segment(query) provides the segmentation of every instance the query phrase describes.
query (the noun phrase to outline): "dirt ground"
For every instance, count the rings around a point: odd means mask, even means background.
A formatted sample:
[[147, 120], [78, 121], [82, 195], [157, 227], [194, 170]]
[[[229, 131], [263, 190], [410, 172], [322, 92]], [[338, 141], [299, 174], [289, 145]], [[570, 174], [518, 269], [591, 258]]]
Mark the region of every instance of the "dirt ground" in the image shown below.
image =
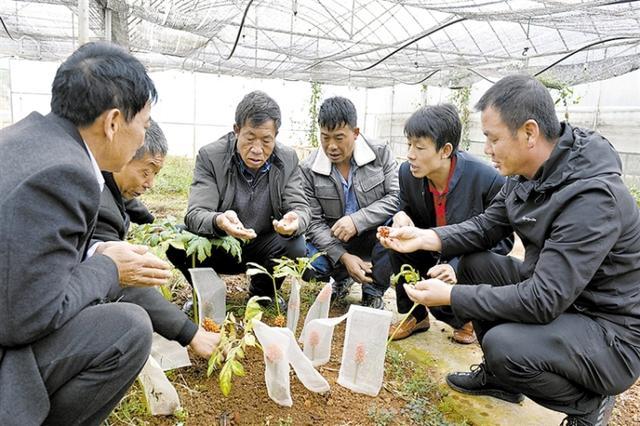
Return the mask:
[[[353, 425], [455, 424], [444, 421], [438, 412], [433, 423], [415, 418], [415, 408], [408, 406], [410, 395], [403, 391], [402, 378], [411, 378], [414, 373], [408, 363], [399, 365], [387, 359], [384, 386], [377, 397], [358, 394], [337, 384], [345, 329], [345, 322], [335, 328], [330, 362], [317, 368], [330, 385], [331, 390], [326, 394], [317, 394], [307, 390], [291, 370], [291, 393], [294, 405], [290, 408], [279, 406], [268, 397], [264, 375], [264, 364], [262, 352], [258, 349], [250, 348], [243, 363], [246, 373], [245, 377], [234, 377], [230, 395], [226, 398], [221, 394], [216, 373], [210, 377], [206, 377], [207, 361], [191, 356], [193, 366], [169, 372], [168, 376], [178, 392], [184, 412], [177, 416], [155, 417], [145, 414], [142, 393], [137, 384], [109, 420], [109, 425]], [[244, 275], [224, 276], [228, 289], [234, 293], [228, 296], [228, 304], [240, 306], [247, 295], [237, 289], [246, 288], [246, 279]], [[349, 307], [341, 304], [333, 304], [329, 317], [342, 315]], [[435, 398], [427, 404], [432, 408], [439, 404], [438, 391], [430, 395]], [[273, 314], [267, 310], [262, 320], [272, 326]], [[298, 335], [301, 329], [306, 311], [303, 299], [303, 309], [299, 323]], [[425, 395], [416, 395], [424, 401]]]

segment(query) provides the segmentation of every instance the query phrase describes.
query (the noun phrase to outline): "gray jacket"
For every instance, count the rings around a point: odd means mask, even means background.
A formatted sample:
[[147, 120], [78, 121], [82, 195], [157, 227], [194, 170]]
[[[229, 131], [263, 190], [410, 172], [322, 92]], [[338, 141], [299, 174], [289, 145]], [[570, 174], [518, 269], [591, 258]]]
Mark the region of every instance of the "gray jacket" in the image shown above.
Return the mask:
[[[236, 151], [236, 135], [231, 132], [216, 141], [202, 147], [197, 155], [194, 174], [190, 192], [185, 224], [190, 231], [200, 235], [209, 236], [218, 235], [218, 231], [213, 222], [215, 216], [229, 209], [233, 202], [237, 179], [241, 179], [239, 170], [233, 166], [233, 156]], [[299, 168], [297, 155], [293, 149], [277, 143], [270, 158], [272, 165], [268, 173], [273, 218], [280, 220], [285, 213], [292, 211], [297, 212], [299, 219], [299, 227], [296, 235], [304, 234], [310, 219], [309, 207], [302, 188], [302, 179]]]
[[[353, 156], [357, 167], [353, 175], [353, 185], [360, 210], [350, 215], [359, 234], [381, 225], [397, 212], [399, 201], [398, 167], [391, 150], [388, 145], [379, 142], [369, 141], [361, 135], [356, 139]], [[346, 251], [342, 242], [331, 234], [331, 226], [344, 215], [345, 199], [341, 182], [329, 159], [320, 147], [301, 165], [305, 181], [305, 192], [311, 208], [312, 219], [306, 234], [308, 240], [321, 251], [325, 252], [335, 264]]]
[[35, 112], [19, 122], [0, 131], [0, 262], [0, 425], [40, 425], [49, 411], [49, 398], [31, 346], [60, 328], [81, 311], [120, 289], [116, 265], [110, 258], [99, 254], [83, 259], [97, 216], [100, 197], [100, 189], [82, 138], [71, 122], [50, 114], [45, 117]]
[[434, 229], [442, 241], [442, 255], [451, 256], [491, 247], [514, 230], [525, 244], [525, 258], [520, 272], [521, 282], [495, 288], [489, 285], [457, 285], [452, 288], [451, 298], [453, 311], [459, 318], [544, 324], [550, 322], [564, 312], [582, 313], [593, 318], [605, 329], [612, 345], [615, 338], [640, 347], [640, 215], [635, 201], [621, 180], [621, 160], [608, 141], [594, 132], [573, 127], [563, 122], [561, 137], [550, 156], [532, 180], [510, 178], [484, 213], [460, 224]]

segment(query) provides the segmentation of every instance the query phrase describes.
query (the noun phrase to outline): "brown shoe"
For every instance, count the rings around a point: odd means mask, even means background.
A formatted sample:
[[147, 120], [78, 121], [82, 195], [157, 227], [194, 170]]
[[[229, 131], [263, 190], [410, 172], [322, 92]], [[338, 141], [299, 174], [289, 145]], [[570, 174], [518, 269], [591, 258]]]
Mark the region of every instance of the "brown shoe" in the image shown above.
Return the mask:
[[415, 317], [411, 316], [398, 328], [400, 323], [395, 324], [390, 327], [389, 334], [390, 337], [393, 336], [393, 340], [400, 340], [408, 337], [414, 333], [428, 330], [430, 326], [429, 318], [428, 316], [424, 319], [418, 323]]
[[474, 343], [477, 339], [471, 322], [468, 322], [458, 329], [454, 329], [453, 334], [453, 341], [462, 344], [469, 344]]

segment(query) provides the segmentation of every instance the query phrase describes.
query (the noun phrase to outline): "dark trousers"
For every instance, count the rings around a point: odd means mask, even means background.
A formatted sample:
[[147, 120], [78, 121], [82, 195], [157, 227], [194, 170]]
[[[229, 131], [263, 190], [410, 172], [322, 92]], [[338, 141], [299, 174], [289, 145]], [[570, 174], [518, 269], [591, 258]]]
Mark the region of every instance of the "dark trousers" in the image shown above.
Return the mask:
[[[362, 285], [362, 293], [374, 296], [382, 296], [389, 287], [392, 270], [389, 255], [387, 250], [383, 248], [376, 238], [376, 230], [373, 229], [356, 236], [343, 245], [346, 251], [351, 254], [355, 255], [366, 261], [371, 261], [372, 267], [372, 272], [371, 276], [373, 283]], [[349, 277], [347, 269], [340, 261], [334, 265], [326, 256], [322, 256], [313, 263], [314, 268], [318, 271], [317, 277], [321, 280], [328, 280], [331, 276], [336, 281], [340, 281]], [[312, 255], [319, 250], [310, 243], [307, 243], [307, 256]]]
[[[629, 345], [608, 333], [605, 327], [588, 316], [577, 313], [564, 313], [548, 324], [503, 323], [472, 321], [484, 353], [486, 366], [506, 387], [524, 394], [541, 405], [551, 409], [569, 414], [584, 414], [595, 410], [603, 395], [615, 395], [625, 390], [633, 384], [640, 373], [640, 349]], [[489, 252], [483, 252], [465, 256], [460, 261], [458, 279], [459, 283], [474, 284], [487, 283], [497, 286], [507, 285], [521, 281], [519, 260]]]
[[139, 373], [148, 358], [150, 351], [152, 336], [152, 326], [147, 313], [139, 306], [127, 303], [112, 303], [87, 307], [59, 329], [33, 344], [32, 348], [50, 399], [50, 411], [44, 425], [98, 425], [105, 420], [124, 395]]
[[[274, 264], [273, 260], [284, 256], [290, 258], [305, 257], [305, 250], [304, 239], [301, 235], [293, 238], [285, 238], [274, 231], [260, 235], [242, 247], [242, 263], [224, 250], [213, 247], [211, 256], [201, 262], [196, 260], [195, 267], [212, 267], [217, 273], [226, 274], [244, 273], [246, 269], [246, 262], [252, 262], [262, 265], [272, 273]], [[180, 270], [188, 282], [192, 284], [188, 269], [193, 267], [192, 259], [187, 257], [185, 251], [176, 249], [170, 246], [166, 253], [167, 257], [176, 268]], [[270, 277], [264, 274], [258, 274], [250, 278], [249, 294], [253, 295], [274, 297], [273, 284]], [[279, 290], [284, 278], [276, 279], [276, 285]]]
[[[437, 263], [438, 257], [437, 253], [425, 251], [418, 251], [410, 253], [399, 253], [388, 249], [390, 262], [394, 274], [398, 273], [401, 269], [402, 265], [407, 264], [412, 266], [423, 278], [427, 278], [427, 271]], [[466, 322], [456, 317], [449, 306], [442, 307], [431, 307], [430, 311], [437, 319], [446, 323], [455, 328], [461, 328]], [[410, 311], [413, 304], [406, 293], [402, 284], [406, 282], [402, 277], [396, 285], [396, 303], [398, 312], [404, 314]], [[426, 307], [422, 305], [418, 305], [411, 314], [419, 322], [425, 319], [428, 315], [428, 311]]]

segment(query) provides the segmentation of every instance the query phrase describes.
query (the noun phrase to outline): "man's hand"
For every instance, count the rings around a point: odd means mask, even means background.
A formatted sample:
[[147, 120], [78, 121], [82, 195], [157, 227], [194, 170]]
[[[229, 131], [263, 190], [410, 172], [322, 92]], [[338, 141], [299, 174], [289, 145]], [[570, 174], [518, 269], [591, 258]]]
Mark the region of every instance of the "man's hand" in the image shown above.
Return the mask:
[[133, 245], [126, 242], [112, 242], [100, 246], [98, 252], [112, 259], [115, 263], [118, 270], [120, 287], [142, 287], [163, 285], [167, 283], [171, 277], [170, 269], [170, 265], [157, 257], [152, 253], [148, 251], [148, 247], [140, 245]]
[[274, 219], [272, 223], [275, 231], [279, 234], [285, 236], [291, 236], [297, 232], [299, 225], [299, 219], [297, 213], [293, 211], [288, 211], [279, 221]]
[[404, 284], [404, 288], [408, 296], [413, 302], [421, 304], [425, 306], [446, 306], [451, 304], [451, 292], [452, 286], [438, 279], [429, 279], [427, 280], [419, 281], [415, 286]]
[[341, 241], [346, 242], [348, 241], [357, 234], [357, 230], [353, 221], [350, 216], [344, 216], [336, 221], [331, 228], [332, 234]]
[[371, 277], [366, 274], [371, 274], [372, 271], [370, 262], [364, 262], [360, 257], [348, 253], [344, 253], [340, 258], [340, 262], [344, 265], [348, 273], [354, 280], [364, 284], [365, 283], [372, 283], [373, 281]]
[[192, 351], [201, 357], [205, 359], [209, 359], [214, 351], [218, 345], [220, 341], [220, 334], [206, 331], [200, 326], [197, 331], [189, 345]]
[[403, 227], [406, 226], [415, 226], [414, 223], [410, 217], [403, 211], [400, 211], [394, 215], [393, 218], [392, 227], [397, 228]]
[[257, 236], [254, 230], [245, 228], [239, 219], [235, 211], [231, 210], [228, 210], [223, 213], [216, 216], [215, 223], [218, 228], [229, 235], [239, 239], [253, 239]]
[[376, 235], [383, 247], [402, 253], [411, 253], [419, 250], [436, 251], [441, 251], [441, 242], [439, 237], [435, 232], [430, 229], [423, 229], [412, 226], [406, 226], [398, 228], [388, 228], [388, 235], [381, 234], [379, 227]]
[[428, 270], [427, 274], [429, 277], [438, 279], [446, 283], [451, 284], [457, 284], [457, 279], [455, 271], [451, 265], [447, 264], [440, 264], [432, 267]]

